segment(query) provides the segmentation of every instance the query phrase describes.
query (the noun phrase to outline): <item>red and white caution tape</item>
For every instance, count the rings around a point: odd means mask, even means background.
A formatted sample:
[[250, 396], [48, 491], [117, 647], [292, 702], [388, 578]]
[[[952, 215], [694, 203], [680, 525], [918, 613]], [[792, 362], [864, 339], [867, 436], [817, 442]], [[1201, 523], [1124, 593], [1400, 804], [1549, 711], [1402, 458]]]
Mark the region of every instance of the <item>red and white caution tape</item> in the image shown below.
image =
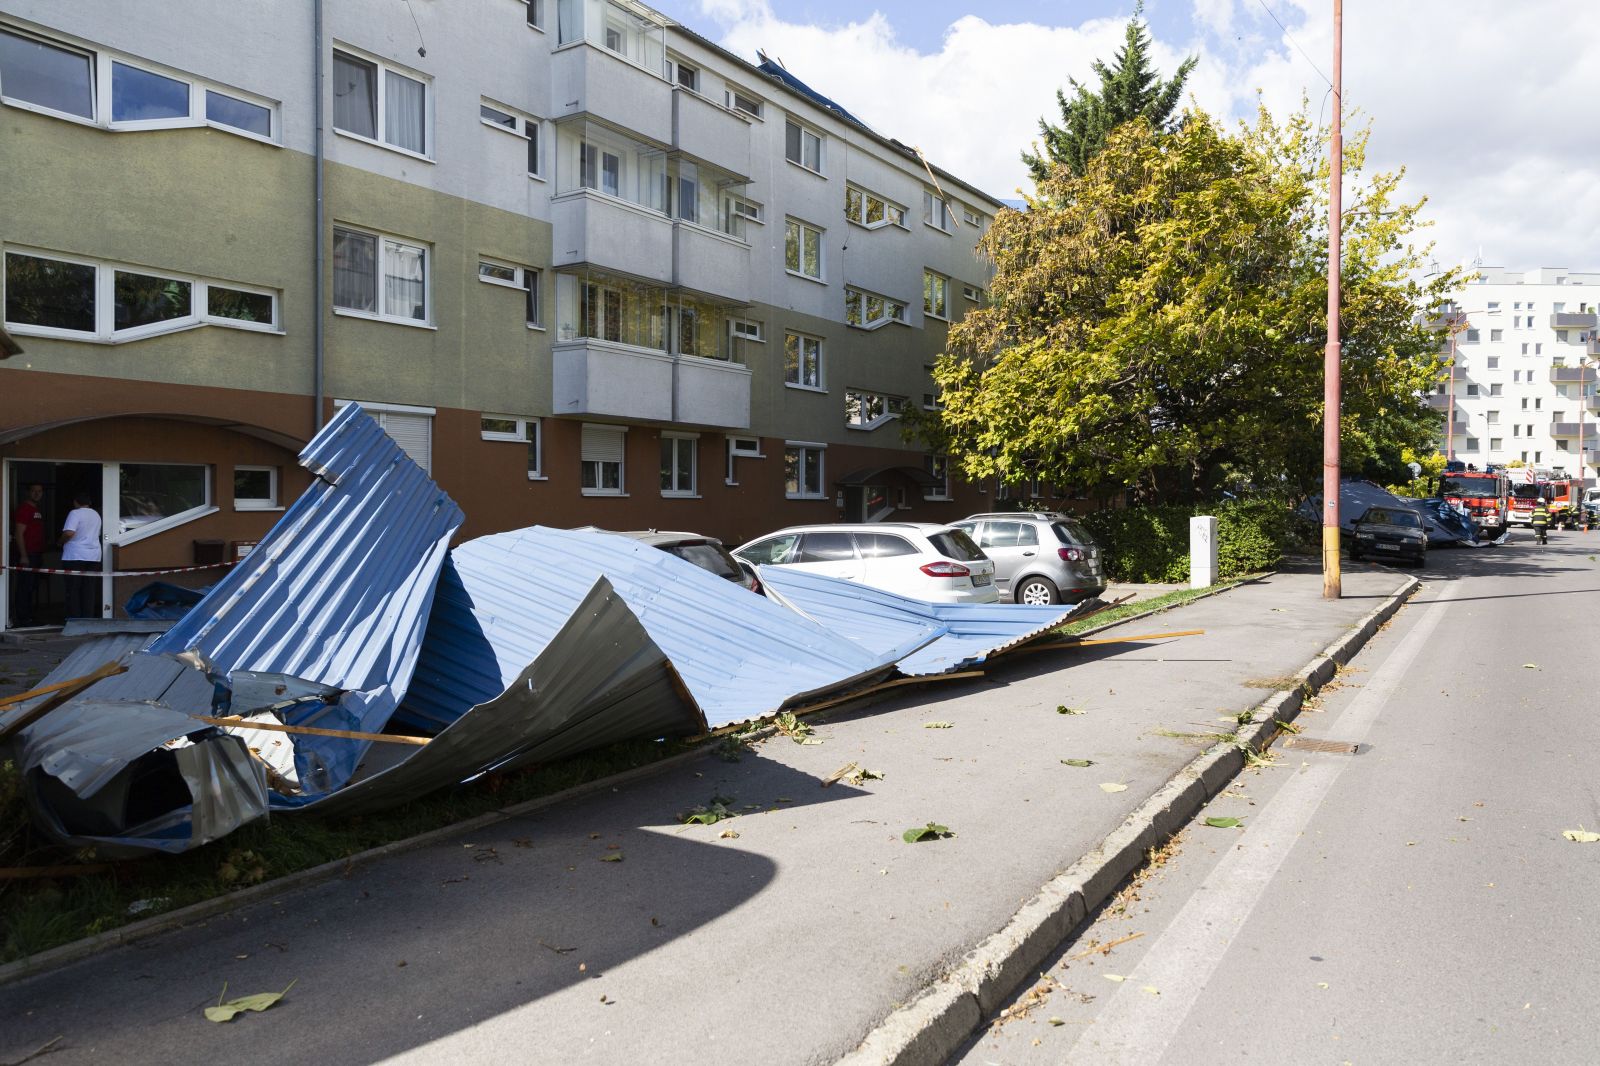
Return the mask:
[[176, 568], [104, 572], [93, 570], [74, 570], [55, 568], [40, 568], [9, 565], [0, 565], [0, 570], [8, 570], [19, 573], [52, 574], [73, 576], [112, 577], [138, 577], [191, 572], [233, 566], [237, 560], [218, 563]]

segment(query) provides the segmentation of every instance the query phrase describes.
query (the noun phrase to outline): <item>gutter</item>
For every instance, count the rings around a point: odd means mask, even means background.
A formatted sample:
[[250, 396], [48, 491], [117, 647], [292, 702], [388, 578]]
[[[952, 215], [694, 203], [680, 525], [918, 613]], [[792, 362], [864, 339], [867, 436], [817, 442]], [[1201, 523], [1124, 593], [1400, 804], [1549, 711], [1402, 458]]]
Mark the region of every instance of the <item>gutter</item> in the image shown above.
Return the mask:
[[325, 328], [325, 246], [324, 242], [325, 222], [325, 169], [323, 21], [323, 0], [313, 0], [314, 42], [314, 247], [314, 319], [313, 352], [314, 398], [313, 429], [320, 432], [324, 424]]

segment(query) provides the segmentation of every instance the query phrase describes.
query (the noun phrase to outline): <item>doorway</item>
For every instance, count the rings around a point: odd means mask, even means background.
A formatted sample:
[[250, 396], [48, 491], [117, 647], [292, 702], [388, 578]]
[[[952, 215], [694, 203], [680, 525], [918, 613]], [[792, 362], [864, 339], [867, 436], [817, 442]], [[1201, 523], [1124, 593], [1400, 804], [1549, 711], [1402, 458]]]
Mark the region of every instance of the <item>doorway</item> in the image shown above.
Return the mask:
[[[4, 493], [4, 529], [0, 533], [5, 559], [13, 563], [18, 557], [16, 510], [36, 483], [44, 490], [37, 504], [42, 516], [44, 531], [44, 550], [41, 560], [34, 560], [34, 567], [61, 569], [61, 550], [56, 544], [75, 495], [85, 493], [98, 514], [105, 515], [103, 464], [96, 462], [68, 461], [10, 460], [5, 462]], [[66, 616], [66, 581], [79, 579], [57, 574], [24, 575], [10, 569], [7, 573], [5, 601], [0, 606], [5, 628], [14, 628], [18, 621], [30, 621], [17, 615], [25, 597], [31, 599], [31, 622], [37, 626], [61, 625]], [[109, 566], [109, 550], [102, 546], [102, 572]], [[31, 590], [22, 587], [29, 577], [33, 578]]]

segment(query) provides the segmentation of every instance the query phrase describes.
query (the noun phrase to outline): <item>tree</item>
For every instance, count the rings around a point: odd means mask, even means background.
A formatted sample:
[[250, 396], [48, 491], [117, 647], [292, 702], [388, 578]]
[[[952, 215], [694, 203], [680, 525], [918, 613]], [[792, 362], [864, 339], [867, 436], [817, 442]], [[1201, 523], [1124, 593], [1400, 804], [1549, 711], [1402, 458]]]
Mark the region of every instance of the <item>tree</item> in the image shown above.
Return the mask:
[[1110, 68], [1098, 59], [1091, 67], [1100, 78], [1099, 90], [1092, 93], [1075, 79], [1068, 78], [1074, 96], [1070, 100], [1061, 89], [1056, 94], [1062, 123], [1058, 126], [1040, 118], [1040, 153], [1023, 152], [1021, 158], [1028, 167], [1036, 186], [1044, 182], [1053, 164], [1064, 165], [1074, 177], [1083, 173], [1089, 159], [1101, 150], [1113, 129], [1140, 117], [1158, 131], [1167, 131], [1188, 76], [1196, 64], [1196, 57], [1185, 58], [1170, 81], [1161, 82], [1149, 59], [1150, 39], [1140, 18], [1141, 2], [1126, 27], [1125, 39]]
[[[1129, 485], [1144, 499], [1202, 498], [1224, 488], [1310, 489], [1320, 477], [1327, 212], [1323, 135], [1303, 109], [1282, 127], [1265, 112], [1230, 136], [1204, 113], [1192, 112], [1167, 136], [1136, 122], [1116, 129], [1081, 177], [1056, 168], [1025, 211], [1003, 211], [979, 246], [997, 267], [986, 304], [954, 326], [934, 372], [944, 405], [940, 413], [913, 417], [915, 432], [952, 456], [969, 478]], [[1347, 140], [1343, 318], [1343, 458], [1352, 471], [1407, 446], [1421, 452], [1434, 446], [1441, 418], [1421, 397], [1441, 379], [1440, 334], [1423, 323], [1460, 280], [1454, 271], [1418, 282], [1428, 252], [1411, 244], [1421, 205], [1396, 202], [1397, 174], [1363, 175], [1365, 131]]]

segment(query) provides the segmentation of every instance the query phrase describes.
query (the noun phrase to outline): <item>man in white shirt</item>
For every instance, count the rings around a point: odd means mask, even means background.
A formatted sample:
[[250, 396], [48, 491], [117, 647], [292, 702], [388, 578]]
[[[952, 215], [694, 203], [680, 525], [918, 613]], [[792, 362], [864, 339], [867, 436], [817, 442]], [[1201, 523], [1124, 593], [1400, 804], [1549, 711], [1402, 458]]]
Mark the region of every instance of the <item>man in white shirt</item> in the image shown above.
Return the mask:
[[92, 499], [88, 494], [80, 492], [73, 497], [73, 508], [66, 517], [59, 543], [62, 549], [62, 565], [64, 569], [85, 572], [80, 576], [67, 576], [67, 617], [101, 617], [100, 590], [101, 580], [97, 572], [101, 569], [101, 518], [92, 506]]

